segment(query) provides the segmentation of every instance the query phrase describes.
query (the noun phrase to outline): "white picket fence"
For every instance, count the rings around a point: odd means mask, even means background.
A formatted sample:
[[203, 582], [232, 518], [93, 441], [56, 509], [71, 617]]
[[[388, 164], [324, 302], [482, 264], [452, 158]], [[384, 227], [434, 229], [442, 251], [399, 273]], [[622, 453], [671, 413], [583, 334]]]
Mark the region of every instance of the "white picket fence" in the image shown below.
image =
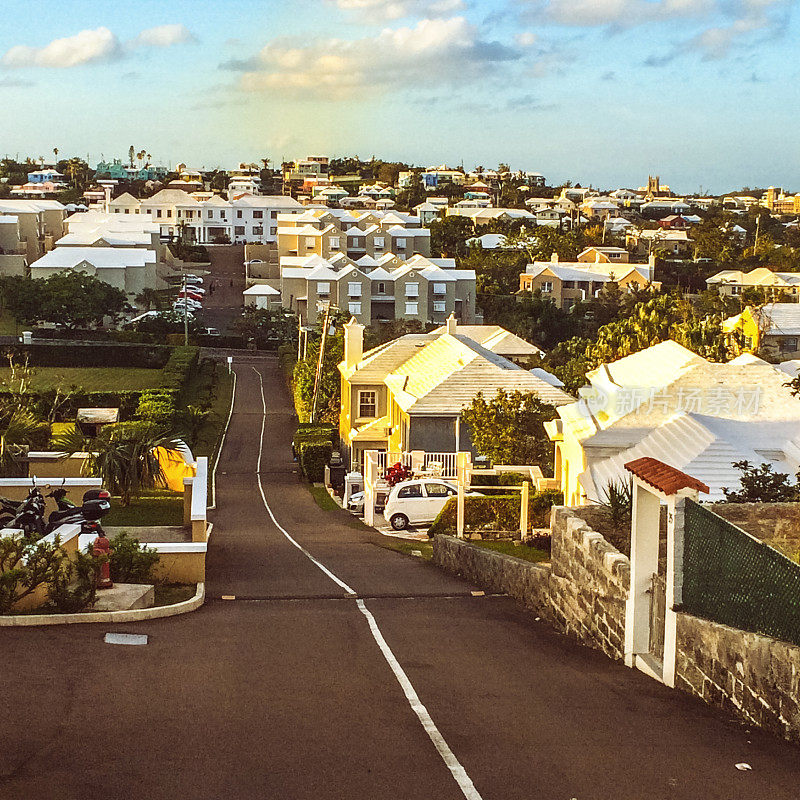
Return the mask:
[[[388, 469], [397, 463], [415, 471], [450, 479], [457, 477], [457, 452], [428, 452], [418, 451], [402, 453], [398, 452], [376, 451], [379, 474], [384, 475]], [[364, 474], [364, 465], [358, 460], [353, 460], [351, 470]]]

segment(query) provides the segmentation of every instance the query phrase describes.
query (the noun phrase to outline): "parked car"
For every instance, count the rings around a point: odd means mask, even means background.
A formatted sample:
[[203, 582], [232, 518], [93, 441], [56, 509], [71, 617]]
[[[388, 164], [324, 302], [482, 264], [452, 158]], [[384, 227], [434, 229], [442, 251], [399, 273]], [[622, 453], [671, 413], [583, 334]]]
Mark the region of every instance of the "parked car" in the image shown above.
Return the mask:
[[392, 488], [387, 500], [383, 514], [394, 530], [404, 530], [410, 525], [427, 524], [432, 523], [444, 506], [449, 497], [457, 495], [457, 486], [441, 479], [424, 478], [400, 482]]
[[211, 327], [205, 327], [200, 332], [201, 334], [207, 336], [221, 336], [220, 332], [217, 328]]

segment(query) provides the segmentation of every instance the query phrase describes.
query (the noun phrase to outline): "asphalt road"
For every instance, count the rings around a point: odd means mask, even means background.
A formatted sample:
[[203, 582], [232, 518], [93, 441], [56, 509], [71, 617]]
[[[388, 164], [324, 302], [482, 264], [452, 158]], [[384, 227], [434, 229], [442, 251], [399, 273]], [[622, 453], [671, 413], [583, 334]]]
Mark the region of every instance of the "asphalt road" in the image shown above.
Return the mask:
[[[244, 247], [240, 245], [220, 245], [208, 247], [211, 264], [209, 276], [205, 278], [204, 285], [206, 292], [201, 319], [204, 327], [216, 327], [223, 335], [235, 333], [233, 323], [240, 317], [243, 307], [243, 292], [245, 288], [244, 263]], [[210, 292], [210, 287], [213, 282], [215, 291]]]
[[[105, 645], [106, 624], [0, 631], [0, 798], [241, 798], [383, 800], [477, 800], [643, 800], [749, 800], [798, 798], [799, 750], [761, 733], [750, 732], [684, 694], [670, 690], [559, 635], [503, 597], [473, 597], [469, 586], [422, 561], [383, 549], [379, 535], [360, 529], [342, 513], [321, 511], [298, 479], [287, 447], [292, 430], [289, 402], [274, 361], [262, 366], [238, 365], [235, 409], [217, 477], [218, 505], [208, 561], [208, 602], [198, 613], [113, 629], [149, 634], [146, 647]], [[742, 773], [733, 765], [744, 760], [754, 768]], [[430, 736], [419, 719], [429, 712]], [[409, 681], [401, 689], [397, 669]]]

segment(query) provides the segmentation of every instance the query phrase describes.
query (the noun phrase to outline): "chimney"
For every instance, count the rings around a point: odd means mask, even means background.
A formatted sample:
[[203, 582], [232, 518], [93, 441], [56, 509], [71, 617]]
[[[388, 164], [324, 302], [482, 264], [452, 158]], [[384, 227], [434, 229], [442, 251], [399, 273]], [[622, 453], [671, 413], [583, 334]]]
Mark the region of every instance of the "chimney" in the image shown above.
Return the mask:
[[358, 323], [355, 317], [351, 317], [350, 321], [344, 325], [344, 360], [346, 369], [354, 369], [362, 359], [363, 353], [363, 336], [364, 326]]
[[559, 257], [557, 252], [553, 252], [551, 256], [551, 263], [555, 263], [555, 264], [559, 263]]
[[457, 322], [454, 313], [451, 313], [446, 322], [446, 333], [452, 335], [457, 332]]
[[648, 258], [648, 278], [650, 281], [654, 280], [656, 258], [655, 254], [651, 253]]

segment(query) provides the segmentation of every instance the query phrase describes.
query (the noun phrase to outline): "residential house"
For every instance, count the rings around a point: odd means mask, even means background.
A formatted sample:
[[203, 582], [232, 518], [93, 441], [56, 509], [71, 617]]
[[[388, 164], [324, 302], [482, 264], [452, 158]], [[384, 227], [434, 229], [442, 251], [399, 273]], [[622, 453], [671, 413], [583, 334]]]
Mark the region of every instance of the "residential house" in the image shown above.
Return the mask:
[[460, 415], [479, 392], [492, 398], [498, 390], [534, 392], [545, 402], [558, 406], [574, 401], [565, 392], [495, 352], [492, 348], [507, 345], [507, 340], [495, 330], [480, 343], [472, 336], [479, 336], [472, 327], [470, 335], [462, 332], [452, 316], [442, 330], [426, 334], [409, 334], [363, 353], [363, 327], [353, 319], [346, 325], [344, 361], [339, 365], [341, 376], [341, 403], [339, 431], [342, 448], [353, 464], [360, 464], [365, 450], [376, 449], [397, 452], [420, 450], [438, 452], [473, 451], [469, 427], [461, 422]]
[[21, 237], [18, 217], [11, 215], [0, 215], [0, 275], [5, 276], [12, 275], [21, 276], [26, 273], [27, 259], [27, 247], [25, 241]]
[[422, 225], [428, 227], [434, 220], [438, 219], [440, 215], [441, 207], [434, 204], [428, 201], [427, 201], [414, 207], [414, 211], [420, 219]]
[[560, 482], [566, 505], [581, 505], [603, 501], [610, 484], [623, 484], [629, 479], [623, 465], [639, 457], [652, 457], [690, 474], [709, 485], [711, 500], [724, 500], [723, 488], [739, 489], [741, 474], [732, 464], [744, 460], [756, 465], [769, 462], [780, 472], [795, 474], [800, 468], [800, 404], [786, 385], [786, 373], [754, 356], [743, 356], [727, 364], [710, 362], [674, 342], [667, 341], [587, 372], [588, 385], [579, 392], [579, 401], [558, 407], [558, 419], [544, 425], [555, 446], [555, 478]]
[[629, 263], [629, 254], [627, 250], [619, 247], [603, 246], [591, 246], [584, 249], [577, 257], [577, 262], [598, 263], [606, 263], [625, 264]]
[[649, 288], [658, 289], [661, 285], [653, 281], [654, 258], [645, 264], [616, 263], [599, 261], [589, 262], [562, 262], [554, 252], [551, 261], [530, 263], [520, 277], [520, 292], [540, 292], [543, 298], [551, 299], [559, 308], [569, 310], [577, 303], [594, 297], [607, 285], [613, 282], [623, 291]]
[[798, 302], [800, 298], [800, 274], [796, 273], [776, 272], [766, 267], [758, 267], [747, 273], [737, 270], [723, 270], [708, 278], [706, 284], [708, 289], [716, 289], [724, 297], [740, 296], [745, 289], [757, 289], [762, 290], [768, 300], [777, 300], [781, 302]]
[[156, 257], [152, 251], [145, 249], [118, 247], [72, 247], [66, 246], [53, 249], [37, 260], [30, 264], [30, 273], [33, 278], [45, 278], [64, 271], [79, 271], [93, 276], [125, 292], [132, 301], [144, 288], [156, 288], [159, 284]]
[[760, 307], [747, 306], [742, 313], [723, 321], [723, 330], [729, 337], [731, 348], [734, 352], [755, 354], [772, 363], [800, 358], [800, 306], [796, 303], [770, 303]]
[[656, 251], [664, 252], [676, 258], [683, 258], [692, 254], [694, 242], [688, 235], [686, 231], [678, 230], [666, 230], [660, 228], [656, 229], [629, 229], [626, 234], [626, 248], [636, 256], [647, 256]]
[[96, 171], [98, 178], [107, 175], [112, 179], [121, 180], [129, 180], [152, 181], [163, 179], [168, 173], [168, 169], [163, 166], [148, 165], [136, 167], [127, 165], [120, 159], [114, 159], [110, 162], [102, 161], [97, 164]]
[[18, 244], [13, 249], [19, 252], [23, 251], [28, 262], [34, 261], [52, 248], [57, 240], [65, 234], [66, 207], [58, 201], [40, 199], [34, 200], [0, 199], [0, 216], [14, 216], [17, 220]]
[[[509, 222], [520, 219], [532, 222], [536, 219], [535, 215], [526, 210], [514, 208], [488, 208], [471, 206], [465, 207], [458, 205], [446, 209], [446, 216], [459, 216], [468, 218], [476, 229], [480, 226], [487, 224], [492, 221]], [[475, 204], [479, 201], [471, 201]]]
[[266, 283], [257, 283], [244, 290], [243, 295], [244, 307], [249, 306], [264, 310], [276, 309], [282, 307], [280, 290]]

